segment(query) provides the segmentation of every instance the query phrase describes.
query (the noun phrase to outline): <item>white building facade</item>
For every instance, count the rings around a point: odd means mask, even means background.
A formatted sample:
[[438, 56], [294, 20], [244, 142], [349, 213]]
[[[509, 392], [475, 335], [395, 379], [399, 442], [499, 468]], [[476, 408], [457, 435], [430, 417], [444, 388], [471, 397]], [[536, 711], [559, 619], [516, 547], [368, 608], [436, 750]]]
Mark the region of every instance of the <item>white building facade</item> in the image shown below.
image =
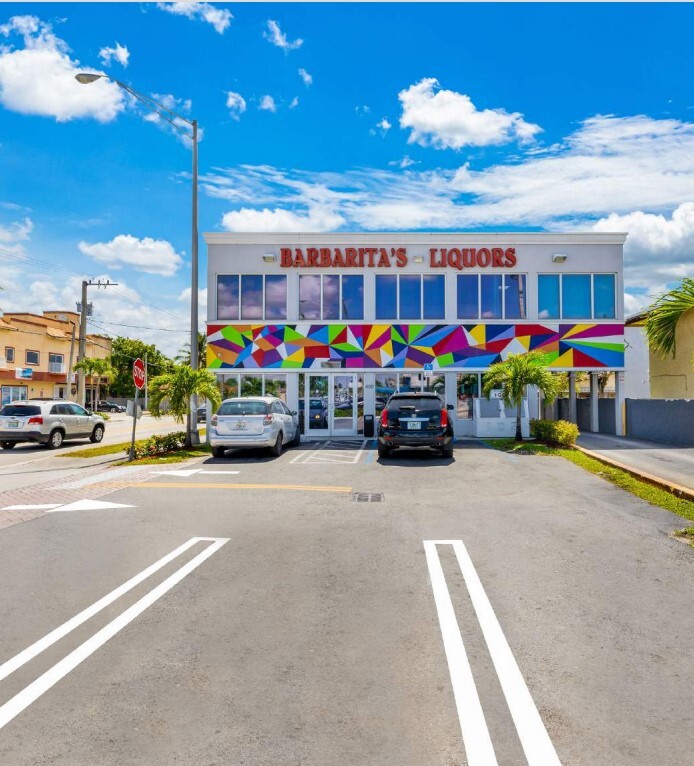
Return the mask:
[[[597, 373], [616, 371], [615, 416], [618, 434], [622, 431], [624, 352], [623, 282], [623, 234], [599, 233], [397, 233], [257, 234], [206, 233], [208, 249], [208, 368], [217, 375], [224, 397], [262, 393], [277, 394], [300, 414], [306, 436], [355, 436], [369, 430], [372, 417], [377, 419], [388, 396], [396, 390], [434, 390], [451, 406], [456, 436], [501, 436], [515, 433], [515, 412], [506, 412], [500, 399], [481, 396], [481, 376], [493, 362], [540, 348], [553, 371], [591, 371], [591, 430], [598, 431]], [[523, 407], [524, 431], [540, 410], [537, 394], [531, 391]]]

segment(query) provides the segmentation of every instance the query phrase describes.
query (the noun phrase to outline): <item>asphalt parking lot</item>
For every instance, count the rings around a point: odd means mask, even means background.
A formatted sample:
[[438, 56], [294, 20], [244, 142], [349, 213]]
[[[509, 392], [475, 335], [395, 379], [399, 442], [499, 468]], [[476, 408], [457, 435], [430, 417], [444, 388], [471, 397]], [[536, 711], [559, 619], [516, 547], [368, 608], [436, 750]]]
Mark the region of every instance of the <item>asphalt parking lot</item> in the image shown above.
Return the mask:
[[[411, 451], [379, 462], [372, 441], [306, 444], [275, 459], [249, 450], [187, 464], [98, 473], [72, 488], [69, 503], [47, 488], [45, 514], [0, 532], [0, 762], [4, 764], [303, 764], [442, 765], [545, 764], [625, 766], [689, 766], [694, 745], [692, 710], [694, 630], [694, 551], [669, 535], [683, 520], [634, 498], [560, 458], [503, 455], [471, 440], [457, 447], [453, 461]], [[74, 503], [80, 488], [102, 491]]]

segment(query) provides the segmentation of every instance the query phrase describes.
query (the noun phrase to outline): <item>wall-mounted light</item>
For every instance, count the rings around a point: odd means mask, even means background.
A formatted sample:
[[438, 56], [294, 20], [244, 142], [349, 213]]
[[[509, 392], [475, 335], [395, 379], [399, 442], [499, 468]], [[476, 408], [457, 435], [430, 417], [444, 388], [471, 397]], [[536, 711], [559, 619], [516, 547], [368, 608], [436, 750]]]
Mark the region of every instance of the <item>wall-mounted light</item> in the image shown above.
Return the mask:
[[562, 254], [558, 253], [559, 254], [553, 254], [552, 257], [552, 262], [557, 263], [562, 263], [566, 262], [568, 256], [566, 254]]
[[265, 253], [267, 254], [263, 254], [262, 258], [264, 262], [271, 263], [276, 261], [276, 255], [271, 253]]
[[424, 257], [422, 256], [414, 256], [413, 258], [413, 262], [418, 263], [423, 263], [424, 261]]

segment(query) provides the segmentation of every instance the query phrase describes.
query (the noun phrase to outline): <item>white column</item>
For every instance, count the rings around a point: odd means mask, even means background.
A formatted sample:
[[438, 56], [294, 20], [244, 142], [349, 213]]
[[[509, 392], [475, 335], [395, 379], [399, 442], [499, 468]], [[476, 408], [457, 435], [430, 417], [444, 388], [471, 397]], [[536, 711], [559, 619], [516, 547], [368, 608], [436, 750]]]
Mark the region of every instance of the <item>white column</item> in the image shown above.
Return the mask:
[[590, 372], [590, 431], [597, 434], [599, 431], [599, 392], [598, 377], [599, 373], [595, 372]]
[[615, 371], [615, 431], [617, 436], [624, 436], [625, 434], [623, 414], [624, 406], [624, 371]]
[[569, 372], [568, 379], [569, 377], [569, 421], [573, 423], [577, 423], [577, 412], [576, 389], [576, 372]]

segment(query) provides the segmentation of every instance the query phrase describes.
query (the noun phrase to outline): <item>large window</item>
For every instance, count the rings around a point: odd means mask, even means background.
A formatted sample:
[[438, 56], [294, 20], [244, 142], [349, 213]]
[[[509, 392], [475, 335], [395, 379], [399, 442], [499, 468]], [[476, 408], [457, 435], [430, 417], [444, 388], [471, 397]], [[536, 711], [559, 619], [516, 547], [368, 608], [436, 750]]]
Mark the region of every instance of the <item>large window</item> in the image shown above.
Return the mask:
[[40, 363], [40, 355], [39, 351], [29, 350], [25, 350], [25, 364], [33, 366], [38, 366]]
[[287, 275], [219, 275], [217, 279], [217, 319], [237, 320], [242, 319], [287, 319]]
[[471, 275], [463, 274], [457, 276], [457, 315], [459, 319], [499, 319], [503, 318], [522, 319], [527, 318], [526, 305], [526, 274], [493, 274]]
[[349, 320], [364, 318], [363, 275], [300, 275], [299, 280], [299, 319]]
[[443, 319], [445, 315], [445, 275], [376, 275], [376, 319]]
[[585, 319], [589, 318], [602, 319], [612, 319], [616, 317], [615, 274], [546, 274], [538, 276], [538, 319]]

